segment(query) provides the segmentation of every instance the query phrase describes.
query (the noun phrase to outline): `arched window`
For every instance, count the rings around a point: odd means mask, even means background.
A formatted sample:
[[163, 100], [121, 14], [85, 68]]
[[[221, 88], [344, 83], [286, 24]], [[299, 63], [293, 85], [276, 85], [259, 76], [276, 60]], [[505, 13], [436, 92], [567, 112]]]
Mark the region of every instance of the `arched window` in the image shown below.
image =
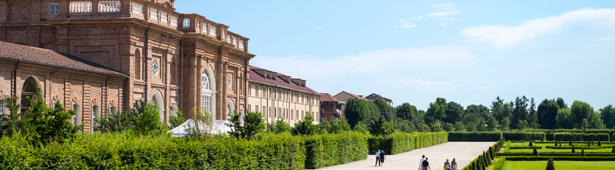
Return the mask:
[[142, 62], [141, 58], [141, 54], [139, 49], [136, 49], [135, 52], [135, 78], [138, 80], [142, 79], [141, 78], [141, 71], [142, 73], [141, 66]]
[[161, 92], [156, 92], [152, 97], [152, 103], [157, 105], [159, 112], [160, 120], [163, 122], [165, 122], [165, 108], [164, 99], [160, 93]]
[[28, 78], [27, 78], [23, 85], [22, 89], [21, 98], [21, 111], [22, 113], [26, 111], [30, 106], [30, 102], [29, 104], [28, 99], [29, 98], [34, 102], [38, 99], [37, 97], [38, 93], [37, 89], [40, 87], [38, 82], [34, 77], [30, 77]]
[[202, 89], [201, 98], [201, 108], [208, 112], [212, 113], [213, 116], [213, 113], [212, 104], [215, 99], [213, 95], [212, 85], [213, 85], [212, 81], [209, 76], [209, 75], [205, 69], [202, 73], [202, 78], [201, 82], [202, 84], [201, 91]]

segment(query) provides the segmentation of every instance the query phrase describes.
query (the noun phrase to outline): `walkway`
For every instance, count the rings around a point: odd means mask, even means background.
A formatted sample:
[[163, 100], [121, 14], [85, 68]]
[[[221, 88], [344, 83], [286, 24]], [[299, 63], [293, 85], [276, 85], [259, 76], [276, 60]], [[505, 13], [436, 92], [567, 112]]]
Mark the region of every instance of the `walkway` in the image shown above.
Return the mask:
[[394, 155], [387, 155], [383, 166], [379, 167], [374, 167], [375, 157], [373, 154], [368, 156], [368, 159], [354, 162], [346, 164], [329, 167], [322, 169], [337, 170], [348, 170], [379, 169], [394, 170], [399, 169], [410, 170], [414, 170], [418, 169], [419, 161], [422, 155], [426, 155], [429, 159], [430, 166], [432, 170], [439, 170], [443, 169], [443, 164], [447, 158], [452, 162], [452, 158], [456, 158], [460, 170], [496, 142], [448, 142], [446, 143], [425, 148], [417, 149], [407, 152]]

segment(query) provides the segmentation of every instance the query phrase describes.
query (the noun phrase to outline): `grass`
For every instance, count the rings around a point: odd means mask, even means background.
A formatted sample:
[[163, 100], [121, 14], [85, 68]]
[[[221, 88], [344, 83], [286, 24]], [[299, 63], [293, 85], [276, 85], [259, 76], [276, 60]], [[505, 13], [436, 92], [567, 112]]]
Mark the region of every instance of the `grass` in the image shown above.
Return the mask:
[[[507, 146], [506, 153], [532, 153], [534, 149], [509, 149], [508, 147], [522, 147], [529, 146], [529, 142], [514, 142]], [[537, 149], [538, 152], [554, 152], [571, 153], [571, 149], [554, 149], [546, 148], [546, 146], [554, 146], [554, 144], [552, 143], [534, 143], [533, 146], [541, 146], [544, 148], [542, 149]], [[585, 149], [585, 152], [588, 153], [605, 152], [610, 153], [612, 150], [613, 144], [603, 144], [603, 146], [607, 146], [610, 148], [596, 149]], [[576, 148], [577, 147], [581, 147], [581, 146], [585, 147], [588, 145], [584, 144], [574, 144]], [[568, 146], [568, 142], [564, 143], [565, 142], [562, 142], [562, 146]], [[574, 150], [579, 153], [582, 151], [578, 148]], [[597, 144], [595, 145], [591, 145], [593, 146], [597, 146]]]
[[[560, 170], [577, 170], [581, 169], [600, 170], [612, 170], [615, 166], [615, 161], [554, 161], [555, 169]], [[547, 161], [505, 161], [503, 165], [501, 170], [542, 170], [546, 169]]]

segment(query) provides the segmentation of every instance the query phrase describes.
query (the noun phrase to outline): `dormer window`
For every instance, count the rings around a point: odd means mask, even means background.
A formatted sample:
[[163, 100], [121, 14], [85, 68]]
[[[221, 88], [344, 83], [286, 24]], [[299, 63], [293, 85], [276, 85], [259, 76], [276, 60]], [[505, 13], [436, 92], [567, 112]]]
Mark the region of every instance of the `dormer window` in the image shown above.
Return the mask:
[[171, 26], [177, 27], [178, 21], [178, 17], [174, 16], [169, 17], [171, 18], [170, 21]]
[[150, 8], [150, 19], [158, 20], [158, 10], [153, 8]]
[[167, 23], [168, 21], [168, 14], [166, 12], [162, 12], [161, 10], [161, 20], [163, 23]]
[[184, 28], [189, 28], [190, 26], [190, 18], [184, 18], [184, 23], [183, 21], [184, 25], [183, 23]]

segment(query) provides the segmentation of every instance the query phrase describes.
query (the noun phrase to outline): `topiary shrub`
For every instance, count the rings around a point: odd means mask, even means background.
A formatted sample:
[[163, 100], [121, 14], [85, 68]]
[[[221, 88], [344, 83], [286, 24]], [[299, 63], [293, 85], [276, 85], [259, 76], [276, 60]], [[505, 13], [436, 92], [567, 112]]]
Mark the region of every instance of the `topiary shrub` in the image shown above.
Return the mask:
[[612, 152], [613, 153], [615, 153], [615, 147], [614, 145]]
[[572, 141], [570, 141], [569, 144], [569, 146], [572, 146]]
[[533, 147], [533, 144], [531, 140], [529, 143], [530, 148], [532, 145]]
[[584, 148], [583, 150], [582, 148], [581, 156], [585, 156]]
[[599, 139], [598, 146], [602, 146], [601, 143], [601, 141]]
[[572, 153], [575, 153], [575, 149], [573, 144], [572, 147]]
[[548, 161], [547, 165], [546, 170], [555, 170], [554, 163], [552, 158], [549, 158]]
[[534, 156], [538, 156], [538, 153], [536, 148], [533, 149], [533, 154]]

